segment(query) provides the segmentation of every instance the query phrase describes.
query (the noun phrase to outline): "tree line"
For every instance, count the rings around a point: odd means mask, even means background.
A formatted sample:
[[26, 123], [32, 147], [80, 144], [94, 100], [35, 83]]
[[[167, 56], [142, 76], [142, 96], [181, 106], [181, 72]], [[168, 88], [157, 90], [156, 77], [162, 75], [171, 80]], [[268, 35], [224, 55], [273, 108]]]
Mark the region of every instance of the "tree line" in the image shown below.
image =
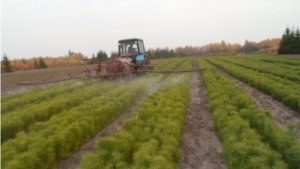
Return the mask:
[[269, 39], [263, 40], [257, 43], [246, 40], [242, 48], [242, 52], [249, 53], [253, 52], [264, 53], [277, 53], [281, 39], [279, 38], [272, 38], [274, 39]]
[[89, 60], [88, 60], [87, 64], [92, 64], [104, 61], [108, 59], [108, 56], [106, 52], [102, 50], [99, 50], [96, 55], [96, 56], [93, 54], [91, 59]]
[[277, 53], [279, 46], [280, 42], [280, 38], [276, 38], [272, 39], [268, 39], [261, 41], [257, 43], [246, 40], [243, 46], [237, 43], [233, 44], [227, 43], [224, 40], [218, 43], [212, 43], [201, 46], [192, 46], [178, 47], [174, 49], [168, 49], [170, 48], [166, 47], [164, 49], [158, 48], [154, 49], [150, 48], [147, 52], [150, 57], [150, 58], [155, 59], [159, 58], [180, 57], [188, 56], [205, 55], [231, 55], [236, 54], [241, 52], [248, 53], [258, 52], [259, 53]]
[[300, 34], [299, 29], [298, 27], [295, 31], [294, 28], [291, 29], [287, 27], [284, 34], [282, 36], [281, 43], [280, 41], [280, 46], [278, 52], [280, 54], [300, 54]]
[[[190, 46], [171, 48], [166, 47], [161, 49], [162, 48], [149, 48], [147, 51], [148, 56], [152, 59], [179, 57], [202, 55], [231, 55], [236, 54], [242, 52], [249, 53], [253, 52], [266, 53], [280, 53], [283, 51], [291, 51], [293, 45], [289, 42], [296, 42], [300, 43], [299, 36], [299, 30], [295, 31], [287, 29], [285, 34], [283, 36], [282, 41], [280, 38], [268, 39], [261, 41], [257, 43], [246, 40], [243, 45], [236, 43], [232, 44], [230, 43], [226, 43], [224, 40], [220, 42], [207, 44], [202, 46]], [[106, 52], [100, 49], [96, 54], [92, 54], [91, 60], [79, 52], [80, 53], [75, 53], [69, 50], [68, 55], [55, 58], [46, 56], [47, 57], [36, 57], [28, 59], [17, 59], [9, 60], [5, 53], [1, 63], [1, 72], [8, 72], [15, 71], [36, 69], [48, 67], [55, 67], [73, 65], [77, 65], [86, 60], [88, 64], [98, 63], [114, 57], [119, 53], [117, 52], [111, 52], [109, 57]], [[288, 45], [288, 47], [279, 49], [279, 45], [283, 45], [281, 44]]]
[[28, 59], [17, 59], [9, 60], [7, 55], [5, 53], [1, 62], [1, 73], [5, 72], [20, 71], [28, 70], [45, 68], [50, 67], [58, 67], [62, 66], [75, 65], [80, 63], [83, 59], [87, 57], [80, 53], [80, 52], [78, 53], [72, 53], [69, 57], [68, 55], [64, 56], [56, 57], [48, 57], [50, 56], [42, 57], [35, 57]]
[[11, 61], [9, 61], [7, 56], [4, 52], [4, 56], [3, 59], [1, 63], [1, 72], [11, 72], [19, 70], [23, 70], [36, 69], [46, 68], [48, 67], [46, 63], [45, 62], [44, 58], [40, 57], [39, 58], [25, 59], [15, 59]]
[[222, 43], [212, 43], [201, 46], [194, 46], [176, 47], [175, 49], [166, 47], [163, 49], [158, 48], [154, 49], [150, 48], [147, 52], [150, 58], [155, 59], [163, 58], [176, 57], [181, 57], [190, 56], [203, 55], [215, 53], [220, 53], [225, 52], [233, 54], [234, 53], [238, 53], [241, 49], [242, 46], [239, 44], [233, 44], [227, 43], [226, 45], [225, 41], [220, 42]]

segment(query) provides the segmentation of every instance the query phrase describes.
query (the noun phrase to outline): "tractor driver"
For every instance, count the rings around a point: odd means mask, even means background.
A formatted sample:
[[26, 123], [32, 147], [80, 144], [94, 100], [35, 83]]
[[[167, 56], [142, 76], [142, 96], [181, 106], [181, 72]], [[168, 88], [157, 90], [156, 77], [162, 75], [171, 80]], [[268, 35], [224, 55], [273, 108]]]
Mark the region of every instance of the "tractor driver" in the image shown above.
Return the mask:
[[128, 49], [128, 53], [130, 54], [134, 54], [134, 51], [133, 44], [130, 44], [129, 48]]

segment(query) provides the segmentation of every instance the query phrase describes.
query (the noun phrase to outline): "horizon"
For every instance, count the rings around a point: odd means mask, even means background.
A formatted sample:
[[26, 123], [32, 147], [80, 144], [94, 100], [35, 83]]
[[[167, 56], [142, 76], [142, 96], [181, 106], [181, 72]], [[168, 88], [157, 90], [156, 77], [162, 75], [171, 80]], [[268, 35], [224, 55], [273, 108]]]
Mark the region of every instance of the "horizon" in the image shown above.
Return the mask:
[[17, 59], [27, 59], [37, 57], [58, 57], [67, 55], [69, 50], [75, 53], [81, 53], [89, 58], [94, 54], [101, 50], [105, 51], [109, 56], [111, 52], [117, 51], [117, 46], [118, 40], [130, 37], [137, 37], [143, 39], [146, 49], [152, 48], [163, 48], [167, 47], [172, 48], [188, 46], [202, 46], [211, 43], [219, 43], [223, 40], [227, 43], [233, 44], [237, 43], [243, 45], [246, 40], [257, 43], [266, 39], [281, 38], [284, 32], [287, 27], [297, 29], [300, 25], [300, 11], [296, 8], [300, 6], [300, 1], [293, 0], [259, 1], [244, 1], [232, 0], [225, 2], [219, 0], [209, 1], [206, 0], [202, 1], [191, 0], [187, 1], [173, 1], [169, 0], [161, 1], [156, 0], [152, 1], [146, 1], [130, 0], [126, 1], [114, 0], [109, 1], [105, 0], [98, 1], [92, 0], [85, 1], [79, 0], [75, 2], [69, 0], [63, 1], [40, 1], [32, 0], [28, 1], [10, 0], [3, 0], [1, 3], [2, 12], [1, 23], [1, 58], [6, 54], [10, 60]]
[[[51, 58], [68, 57], [69, 55], [67, 54], [59, 56], [37, 56], [26, 58], [18, 58], [10, 59], [9, 56], [8, 57], [6, 53], [2, 53], [4, 54], [2, 55], [6, 54], [9, 60], [20, 59], [25, 59], [30, 60], [30, 59], [47, 58], [47, 57]], [[158, 48], [163, 50], [164, 49], [167, 47], [170, 49], [168, 50], [174, 49], [178, 47], [183, 47], [188, 46], [190, 45], [186, 45], [182, 46], [178, 46], [173, 48], [170, 48], [167, 46], [161, 48], [157, 47], [152, 47], [146, 48], [147, 51], [151, 49], [152, 50], [156, 50]], [[93, 54], [96, 56], [97, 54], [97, 52], [100, 52], [101, 48], [100, 50], [92, 54], [91, 56], [86, 55], [83, 53], [79, 51], [80, 52], [75, 52], [72, 54], [81, 54], [89, 59], [91, 59]], [[210, 44], [220, 43], [222, 42], [213, 42], [211, 43], [207, 43], [201, 46], [192, 46], [195, 47], [203, 47]], [[282, 39], [280, 38], [269, 38], [261, 40], [259, 42], [249, 41], [250, 42], [258, 43], [265, 40], [278, 39]], [[243, 48], [244, 44], [243, 42], [242, 44], [238, 43], [232, 43], [226, 42], [225, 40], [223, 41], [227, 44], [225, 45], [229, 44], [233, 45], [234, 44], [240, 44]], [[107, 55], [109, 59], [110, 58], [110, 54], [112, 53], [108, 53], [104, 51]], [[3, 55], [2, 57], [1, 60], [3, 59]], [[116, 51], [112, 51], [110, 52], [114, 52]], [[247, 40], [246, 38], [245, 42]], [[71, 52], [73, 52], [72, 50]]]

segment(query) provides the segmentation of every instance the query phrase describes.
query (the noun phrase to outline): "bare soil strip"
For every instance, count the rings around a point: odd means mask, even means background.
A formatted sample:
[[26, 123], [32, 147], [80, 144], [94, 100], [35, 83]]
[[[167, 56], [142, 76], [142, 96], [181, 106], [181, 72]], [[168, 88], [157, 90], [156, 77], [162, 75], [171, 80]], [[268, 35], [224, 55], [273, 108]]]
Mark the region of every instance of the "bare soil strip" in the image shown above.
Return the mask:
[[295, 112], [297, 111], [292, 110], [279, 101], [275, 100], [270, 96], [265, 94], [257, 89], [252, 87], [246, 83], [243, 82], [235, 78], [228, 74], [220, 68], [216, 67], [218, 71], [224, 75], [229, 78], [238, 86], [242, 88], [247, 91], [250, 96], [256, 101], [260, 109], [261, 108], [267, 108], [269, 109], [277, 124], [282, 128], [286, 130], [287, 129], [289, 124], [295, 125], [294, 133], [295, 133], [299, 140], [300, 138], [300, 113]]
[[140, 99], [130, 108], [118, 117], [117, 119], [107, 126], [97, 134], [93, 137], [88, 140], [89, 141], [85, 143], [80, 150], [74, 153], [68, 158], [63, 160], [57, 165], [56, 169], [73, 169], [79, 166], [80, 160], [83, 154], [87, 153], [88, 152], [95, 152], [97, 148], [96, 141], [103, 137], [110, 135], [115, 132], [119, 131], [121, 128], [124, 120], [130, 118], [133, 111], [137, 108], [140, 103], [142, 103], [145, 98], [149, 95], [150, 95], [156, 91], [164, 81], [170, 77], [170, 75], [157, 85], [149, 90], [147, 94]]
[[[193, 169], [197, 168], [206, 169], [222, 169], [227, 168], [227, 163], [222, 154], [222, 145], [217, 137], [214, 132], [214, 127], [211, 115], [209, 109], [208, 99], [205, 87], [200, 73], [197, 71], [193, 72], [190, 89], [190, 99], [188, 107], [187, 117], [186, 121], [185, 128], [182, 134], [182, 144], [180, 148], [181, 153], [183, 156], [182, 162], [179, 167], [181, 169]], [[197, 66], [195, 60], [193, 66], [195, 69]]]
[[1, 86], [1, 96], [13, 94], [23, 92], [28, 91], [35, 88], [40, 87], [42, 86], [40, 85], [23, 85], [14, 84], [6, 86]]
[[[38, 87], [49, 84], [49, 83], [34, 85], [19, 85], [15, 83], [22, 82], [30, 82], [37, 81], [43, 79], [50, 79], [46, 82], [50, 82], [53, 83], [58, 81], [65, 80], [70, 78], [68, 74], [69, 73], [82, 72], [87, 69], [92, 70], [97, 66], [97, 64], [94, 64], [90, 65], [86, 65], [70, 66], [51, 68], [39, 69], [23, 71], [18, 71], [10, 73], [2, 73], [1, 76], [1, 95], [7, 95], [22, 92]], [[82, 77], [85, 75], [83, 74], [79, 75], [75, 77]], [[61, 77], [57, 75], [66, 75]]]

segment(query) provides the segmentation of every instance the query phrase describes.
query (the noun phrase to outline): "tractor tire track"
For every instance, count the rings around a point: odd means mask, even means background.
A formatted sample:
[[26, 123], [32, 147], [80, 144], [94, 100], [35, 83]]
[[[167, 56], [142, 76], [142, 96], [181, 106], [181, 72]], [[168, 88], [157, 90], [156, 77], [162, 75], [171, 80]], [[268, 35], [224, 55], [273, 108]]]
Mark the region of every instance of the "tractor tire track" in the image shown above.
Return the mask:
[[88, 140], [82, 147], [81, 149], [76, 152], [73, 153], [69, 158], [61, 160], [59, 164], [57, 165], [56, 169], [73, 169], [79, 166], [81, 158], [82, 158], [83, 154], [87, 153], [88, 152], [95, 152], [97, 148], [96, 142], [102, 137], [108, 136], [115, 132], [119, 131], [121, 128], [124, 120], [130, 118], [132, 114], [133, 111], [138, 107], [140, 103], [142, 103], [147, 96], [150, 95], [159, 89], [160, 85], [164, 83], [164, 81], [168, 79], [173, 73], [172, 73], [168, 76], [158, 84], [150, 89], [147, 94], [146, 94], [140, 98], [137, 102], [126, 111], [123, 113], [114, 121], [103, 129], [93, 137]]
[[[199, 71], [192, 72], [193, 73], [190, 85], [190, 99], [187, 111], [187, 117], [184, 130], [182, 134], [182, 143], [180, 149], [180, 151], [183, 157], [182, 162], [178, 168], [181, 169], [222, 169], [227, 168], [227, 163], [222, 154], [222, 145], [217, 137], [214, 132], [214, 127], [212, 118], [209, 109], [208, 99], [206, 91], [201, 75]], [[196, 60], [194, 59], [193, 68], [197, 68]]]
[[215, 66], [218, 71], [223, 75], [229, 78], [238, 86], [244, 89], [257, 103], [260, 109], [261, 108], [268, 108], [270, 111], [276, 122], [282, 129], [287, 130], [288, 128], [289, 123], [291, 123], [296, 126], [295, 127], [294, 131], [293, 131], [298, 138], [299, 140], [300, 138], [300, 113], [297, 112], [284, 105], [284, 104], [276, 100], [275, 100], [270, 96], [253, 87], [242, 81], [241, 81], [230, 75], [223, 70]]

